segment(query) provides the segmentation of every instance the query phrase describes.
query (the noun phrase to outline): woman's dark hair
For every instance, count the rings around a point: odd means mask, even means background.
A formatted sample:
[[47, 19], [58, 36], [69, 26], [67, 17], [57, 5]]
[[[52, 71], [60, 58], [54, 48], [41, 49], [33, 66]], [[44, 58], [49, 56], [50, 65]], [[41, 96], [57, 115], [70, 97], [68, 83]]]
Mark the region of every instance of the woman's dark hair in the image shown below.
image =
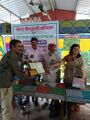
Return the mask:
[[12, 39], [10, 42], [10, 49], [18, 43], [22, 43], [21, 42], [20, 40]]
[[38, 39], [36, 37], [32, 37], [31, 39], [31, 43], [33, 41], [37, 41], [38, 43]]
[[[70, 48], [69, 54], [71, 54], [72, 56], [73, 52], [73, 48], [75, 47], [79, 47], [80, 48], [79, 44], [72, 44], [72, 46]], [[77, 55], [77, 58], [82, 56], [81, 55], [79, 52]]]

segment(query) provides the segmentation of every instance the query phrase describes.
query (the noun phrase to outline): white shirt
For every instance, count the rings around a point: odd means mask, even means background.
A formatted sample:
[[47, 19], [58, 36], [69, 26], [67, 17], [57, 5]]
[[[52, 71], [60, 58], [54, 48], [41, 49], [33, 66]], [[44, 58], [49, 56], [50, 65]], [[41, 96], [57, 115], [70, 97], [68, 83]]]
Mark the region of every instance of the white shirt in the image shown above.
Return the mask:
[[38, 46], [36, 50], [34, 50], [31, 46], [29, 47], [25, 50], [25, 54], [27, 54], [28, 58], [28, 60], [31, 60], [33, 62], [37, 62], [41, 60], [42, 58], [42, 52]]
[[50, 66], [54, 64], [58, 61], [60, 61], [58, 55], [58, 53], [57, 52], [53, 53], [50, 57], [49, 53], [46, 53], [44, 56], [44, 58], [47, 70], [49, 68], [50, 72], [50, 74], [47, 74], [43, 75], [43, 79], [49, 83], [49, 82], [52, 83], [54, 82], [55, 84], [56, 78], [57, 78], [56, 73], [59, 69], [59, 67], [58, 67], [54, 70], [50, 70], [49, 66], [50, 68]]

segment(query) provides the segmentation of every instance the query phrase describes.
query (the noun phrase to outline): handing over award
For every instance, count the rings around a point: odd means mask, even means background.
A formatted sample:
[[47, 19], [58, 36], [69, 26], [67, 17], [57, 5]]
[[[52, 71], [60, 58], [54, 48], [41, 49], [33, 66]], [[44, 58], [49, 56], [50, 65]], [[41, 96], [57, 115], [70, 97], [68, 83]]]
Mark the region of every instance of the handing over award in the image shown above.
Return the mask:
[[45, 71], [41, 62], [31, 62], [33, 63], [29, 63], [31, 69], [36, 69], [36, 70], [38, 74], [42, 74], [46, 72]]

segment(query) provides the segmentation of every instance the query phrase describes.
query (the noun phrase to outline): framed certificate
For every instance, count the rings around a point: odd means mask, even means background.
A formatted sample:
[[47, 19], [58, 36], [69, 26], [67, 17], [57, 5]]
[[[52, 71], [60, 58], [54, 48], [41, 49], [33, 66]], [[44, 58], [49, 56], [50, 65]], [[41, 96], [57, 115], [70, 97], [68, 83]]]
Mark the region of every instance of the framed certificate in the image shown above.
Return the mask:
[[36, 70], [38, 74], [42, 74], [46, 72], [45, 71], [41, 62], [32, 62], [34, 63], [29, 63], [31, 69], [35, 69]]
[[30, 70], [29, 71], [31, 77], [38, 75], [38, 73], [36, 69], [32, 69]]

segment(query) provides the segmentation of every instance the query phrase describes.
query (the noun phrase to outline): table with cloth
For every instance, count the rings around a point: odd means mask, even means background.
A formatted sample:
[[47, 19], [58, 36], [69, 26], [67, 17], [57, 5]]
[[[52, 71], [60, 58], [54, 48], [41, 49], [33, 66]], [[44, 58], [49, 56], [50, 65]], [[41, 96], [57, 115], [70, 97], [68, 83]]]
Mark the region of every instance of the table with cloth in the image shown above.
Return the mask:
[[63, 105], [64, 101], [69, 102], [85, 103], [90, 103], [90, 87], [86, 87], [85, 89], [73, 89], [75, 88], [71, 89], [65, 89], [64, 85], [63, 83], [59, 83], [54, 86], [43, 85], [41, 84], [37, 86], [31, 86], [17, 85], [13, 85], [13, 90], [15, 95], [27, 95], [32, 96], [34, 92], [34, 94], [35, 96], [47, 98], [56, 99], [60, 99], [61, 101], [61, 109], [62, 109], [60, 114], [60, 118], [61, 120], [65, 120], [66, 119], [63, 112], [64, 112], [63, 107]]

